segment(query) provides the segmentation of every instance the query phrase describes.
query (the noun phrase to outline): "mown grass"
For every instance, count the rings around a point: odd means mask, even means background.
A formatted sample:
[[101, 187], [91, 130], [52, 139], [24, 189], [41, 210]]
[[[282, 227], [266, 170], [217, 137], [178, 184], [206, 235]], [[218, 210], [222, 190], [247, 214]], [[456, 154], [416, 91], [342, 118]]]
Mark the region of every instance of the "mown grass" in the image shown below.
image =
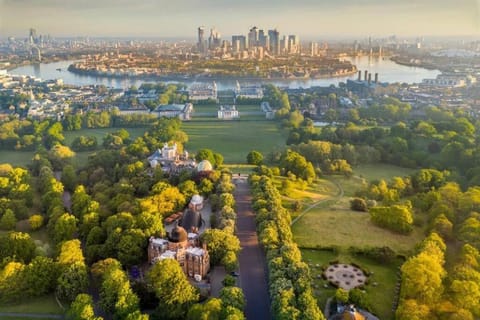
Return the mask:
[[201, 149], [206, 148], [210, 149], [223, 155], [225, 163], [230, 164], [241, 164], [246, 163], [246, 155], [252, 150], [256, 150], [261, 152], [265, 156], [272, 151], [279, 150], [285, 147], [285, 138], [275, 122], [267, 121], [240, 121], [191, 121], [182, 123], [182, 128], [187, 134], [190, 141], [184, 146], [190, 152], [195, 152]]
[[63, 311], [57, 303], [55, 298], [53, 294], [27, 299], [20, 301], [16, 304], [0, 305], [0, 312], [25, 313], [55, 314], [63, 314]]
[[387, 181], [394, 177], [403, 177], [412, 174], [416, 169], [407, 168], [386, 164], [366, 164], [364, 165], [360, 165], [354, 168], [354, 174], [360, 177], [362, 177], [370, 181], [378, 180], [383, 179]]
[[313, 281], [314, 292], [319, 306], [323, 311], [328, 298], [334, 296], [336, 288], [332, 287], [328, 282], [321, 277], [322, 273], [322, 267], [329, 265], [329, 262], [338, 261], [341, 263], [354, 263], [371, 273], [368, 279], [368, 283], [365, 287], [367, 298], [370, 302], [373, 308], [374, 313], [381, 319], [385, 320], [394, 319], [394, 314], [391, 309], [394, 297], [394, 292], [397, 281], [397, 276], [398, 268], [403, 262], [399, 259], [390, 264], [379, 263], [370, 259], [364, 257], [352, 255], [345, 251], [335, 251], [306, 249], [302, 249], [303, 260], [309, 264]]
[[32, 159], [34, 155], [34, 151], [18, 151], [0, 150], [0, 163], [9, 163], [15, 166], [26, 166], [30, 164]]
[[315, 208], [308, 212], [292, 226], [292, 231], [296, 242], [302, 247], [327, 247], [334, 246], [342, 248], [347, 248], [351, 246], [360, 247], [380, 247], [387, 246], [397, 252], [406, 254], [412, 250], [416, 244], [424, 238], [423, 229], [417, 228], [409, 235], [404, 235], [392, 232], [374, 225], [371, 221], [368, 213], [352, 211], [348, 209], [348, 202], [343, 199], [334, 205], [327, 208]]

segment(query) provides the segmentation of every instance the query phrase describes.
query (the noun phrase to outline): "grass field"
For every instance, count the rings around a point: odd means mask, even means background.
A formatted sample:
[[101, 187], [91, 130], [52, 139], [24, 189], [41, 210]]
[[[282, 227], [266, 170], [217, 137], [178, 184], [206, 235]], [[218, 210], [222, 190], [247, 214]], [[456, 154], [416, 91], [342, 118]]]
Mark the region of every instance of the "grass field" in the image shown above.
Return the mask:
[[[329, 283], [321, 278], [322, 271], [321, 267], [328, 265], [330, 261], [338, 260], [342, 263], [356, 263], [364, 269], [374, 273], [368, 277], [369, 283], [365, 288], [368, 299], [371, 303], [376, 314], [380, 319], [385, 320], [394, 319], [394, 315], [391, 309], [394, 297], [394, 291], [397, 280], [396, 274], [401, 261], [399, 260], [391, 264], [381, 264], [366, 258], [351, 255], [343, 251], [335, 252], [322, 250], [302, 249], [303, 260], [309, 264], [313, 281], [314, 292], [320, 308], [324, 311], [326, 300], [334, 295], [336, 289], [329, 285], [326, 289], [324, 286]], [[375, 287], [373, 283], [377, 284]]]
[[354, 175], [364, 178], [370, 181], [383, 179], [387, 181], [396, 176], [401, 177], [407, 176], [415, 171], [415, 169], [401, 167], [392, 165], [384, 164], [366, 164], [364, 165], [360, 165], [354, 168]]
[[213, 121], [209, 122], [197, 121], [191, 121], [182, 123], [182, 129], [186, 132], [189, 137], [189, 141], [185, 146], [189, 152], [195, 152], [204, 148], [208, 148], [223, 155], [227, 164], [241, 164], [246, 162], [246, 156], [251, 150], [255, 150], [259, 151], [265, 155], [272, 151], [282, 149], [285, 145], [285, 138], [277, 126], [277, 122], [265, 121]]
[[368, 213], [352, 211], [348, 209], [348, 202], [341, 201], [336, 204], [327, 208], [315, 208], [308, 212], [292, 226], [294, 237], [299, 246], [304, 247], [333, 247], [347, 248], [351, 246], [362, 247], [377, 247], [388, 246], [398, 253], [407, 253], [414, 248], [415, 245], [424, 238], [423, 230], [417, 228], [409, 235], [401, 235], [376, 226], [371, 221]]
[[1, 150], [0, 153], [0, 163], [10, 163], [16, 166], [26, 166], [31, 163], [32, 157], [33, 159], [34, 152], [26, 151], [11, 151]]
[[56, 314], [63, 314], [63, 310], [58, 305], [53, 294], [49, 295], [43, 296], [42, 297], [32, 298], [25, 301], [19, 301], [19, 303], [14, 305], [10, 304], [8, 306], [0, 305], [0, 312], [26, 313]]

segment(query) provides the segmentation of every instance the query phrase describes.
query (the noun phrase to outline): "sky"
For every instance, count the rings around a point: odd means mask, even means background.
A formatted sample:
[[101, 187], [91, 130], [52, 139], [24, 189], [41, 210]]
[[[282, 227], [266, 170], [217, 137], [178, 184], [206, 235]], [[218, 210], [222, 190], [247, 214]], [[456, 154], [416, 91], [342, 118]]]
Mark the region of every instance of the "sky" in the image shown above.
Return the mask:
[[208, 30], [215, 26], [225, 39], [234, 34], [247, 34], [250, 27], [256, 26], [263, 30], [277, 28], [281, 34], [295, 34], [305, 39], [368, 36], [386, 36], [395, 34], [399, 36], [477, 36], [480, 40], [480, 0], [236, 0], [95, 0], [0, 0], [0, 36], [27, 37], [29, 28], [35, 28], [38, 34], [49, 34], [55, 37], [79, 36], [102, 37], [106, 36], [117, 37], [195, 38], [197, 26], [204, 26]]

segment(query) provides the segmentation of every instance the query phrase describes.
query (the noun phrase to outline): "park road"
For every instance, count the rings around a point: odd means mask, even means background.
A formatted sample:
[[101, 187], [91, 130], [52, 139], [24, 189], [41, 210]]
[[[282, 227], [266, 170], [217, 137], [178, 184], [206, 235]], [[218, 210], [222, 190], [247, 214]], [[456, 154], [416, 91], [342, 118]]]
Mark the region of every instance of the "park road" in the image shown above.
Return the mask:
[[245, 176], [234, 176], [233, 179], [236, 185], [235, 196], [237, 212], [236, 233], [240, 241], [241, 247], [241, 251], [239, 255], [239, 283], [244, 293], [246, 301], [245, 314], [247, 320], [268, 320], [272, 319], [270, 311], [270, 300], [268, 292], [266, 259], [264, 251], [259, 243], [256, 231], [255, 216], [252, 209], [251, 204], [252, 199], [249, 186]]

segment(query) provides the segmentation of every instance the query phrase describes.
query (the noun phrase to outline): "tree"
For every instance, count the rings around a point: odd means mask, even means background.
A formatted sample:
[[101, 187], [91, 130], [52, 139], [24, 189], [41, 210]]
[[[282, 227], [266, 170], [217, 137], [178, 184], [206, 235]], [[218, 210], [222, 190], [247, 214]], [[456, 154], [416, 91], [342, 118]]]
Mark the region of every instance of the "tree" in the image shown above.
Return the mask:
[[20, 232], [9, 232], [8, 234], [0, 235], [0, 261], [8, 257], [15, 257], [16, 260], [26, 263], [30, 262], [33, 257], [34, 257], [35, 253], [36, 246], [34, 242], [31, 238], [29, 234]]
[[72, 264], [79, 263], [84, 264], [84, 257], [81, 248], [81, 242], [77, 239], [66, 241], [61, 244], [60, 253], [57, 259], [58, 262], [61, 266], [66, 267]]
[[17, 262], [8, 262], [5, 266], [0, 272], [0, 302], [5, 303], [12, 302], [19, 299], [23, 294], [26, 287], [26, 283], [23, 276], [24, 275], [25, 265], [21, 263]]
[[414, 299], [408, 299], [401, 302], [396, 312], [396, 319], [401, 320], [419, 320], [430, 319], [431, 314], [430, 313], [430, 308], [426, 304], [421, 304]]
[[71, 165], [65, 165], [62, 171], [61, 180], [62, 184], [65, 186], [66, 190], [70, 191], [70, 192], [74, 191], [77, 179], [77, 175], [73, 166]]
[[232, 234], [231, 234], [226, 231], [218, 229], [207, 229], [201, 236], [201, 241], [207, 244], [207, 249], [208, 249], [212, 264], [217, 264], [221, 262], [229, 250], [237, 253], [240, 249], [240, 244], [238, 238]]
[[196, 304], [192, 305], [192, 306], [188, 312], [186, 320], [219, 320], [223, 318], [221, 318], [222, 308], [222, 301], [217, 298], [210, 298], [206, 303], [200, 304]]
[[229, 286], [231, 287], [225, 287], [221, 289], [220, 294], [220, 298], [224, 307], [230, 306], [236, 308], [240, 310], [243, 310], [246, 304], [243, 292], [241, 288], [233, 286]]
[[110, 268], [103, 274], [103, 280], [100, 291], [100, 303], [104, 310], [114, 314], [114, 319], [125, 319], [130, 314], [138, 311], [139, 305], [139, 299], [132, 290], [127, 276], [124, 271], [117, 267], [118, 268]]
[[121, 236], [120, 240], [117, 245], [117, 255], [119, 260], [124, 266], [129, 267], [133, 265], [141, 263], [144, 260], [147, 243], [147, 239], [141, 230], [137, 229], [131, 229]]
[[140, 206], [142, 210], [147, 212], [160, 214], [162, 216], [166, 216], [175, 212], [183, 208], [186, 201], [185, 196], [181, 193], [177, 187], [167, 187], [160, 192], [144, 199], [140, 202]]
[[100, 317], [95, 317], [93, 299], [90, 295], [81, 293], [77, 295], [71, 305], [66, 314], [66, 319], [71, 320], [100, 320]]
[[64, 214], [60, 216], [57, 220], [55, 224], [53, 237], [56, 243], [59, 243], [63, 241], [73, 239], [75, 233], [78, 231], [77, 226], [77, 219], [72, 215], [68, 213], [64, 213]]
[[401, 268], [402, 274], [402, 285], [401, 296], [405, 299], [416, 299], [420, 304], [432, 305], [437, 302], [443, 291], [443, 286], [442, 282], [446, 273], [442, 266], [439, 262], [438, 258], [433, 257], [426, 253], [423, 252], [407, 260]]
[[193, 195], [198, 194], [199, 190], [198, 192], [197, 187], [194, 181], [190, 180], [186, 180], [178, 185], [178, 188], [180, 191], [185, 197], [185, 198], [189, 200]]
[[44, 218], [43, 217], [42, 215], [36, 214], [31, 216], [29, 218], [30, 229], [31, 227], [32, 231], [34, 231], [39, 229], [42, 227]]
[[406, 234], [410, 233], [413, 229], [413, 215], [410, 207], [403, 205], [395, 205], [388, 207], [373, 207], [369, 209], [371, 220], [376, 224], [382, 227], [385, 227], [398, 232]]
[[210, 149], [200, 149], [195, 156], [195, 160], [198, 162], [200, 162], [204, 160], [208, 160], [212, 165], [213, 166], [215, 166], [215, 160], [213, 151]]
[[164, 259], [156, 263], [150, 270], [147, 275], [147, 282], [151, 287], [159, 300], [159, 304], [157, 309], [160, 316], [164, 319], [184, 319], [190, 306], [198, 300], [199, 296], [195, 288], [191, 286], [177, 261], [172, 259]]
[[339, 302], [340, 302], [344, 304], [348, 302], [349, 298], [349, 292], [346, 290], [342, 288], [338, 288], [335, 292], [335, 299]]
[[4, 230], [11, 230], [15, 229], [16, 223], [17, 221], [14, 212], [10, 209], [6, 209], [5, 212], [0, 220], [0, 228]]
[[368, 212], [368, 208], [367, 203], [364, 199], [360, 198], [355, 198], [351, 200], [350, 201], [350, 207], [352, 210], [359, 211]]
[[60, 276], [57, 280], [57, 286], [56, 290], [57, 296], [61, 299], [69, 302], [73, 301], [78, 294], [86, 292], [88, 285], [88, 278], [87, 269], [84, 263], [77, 262], [70, 265], [66, 266]]
[[24, 279], [25, 279], [27, 290], [26, 288], [25, 294], [29, 296], [41, 296], [45, 294], [54, 290], [56, 281], [58, 276], [58, 267], [52, 259], [47, 257], [37, 256], [26, 266], [24, 274]]
[[262, 154], [259, 151], [253, 150], [249, 152], [247, 156], [247, 163], [250, 164], [254, 165], [258, 165], [262, 164], [264, 158]]

